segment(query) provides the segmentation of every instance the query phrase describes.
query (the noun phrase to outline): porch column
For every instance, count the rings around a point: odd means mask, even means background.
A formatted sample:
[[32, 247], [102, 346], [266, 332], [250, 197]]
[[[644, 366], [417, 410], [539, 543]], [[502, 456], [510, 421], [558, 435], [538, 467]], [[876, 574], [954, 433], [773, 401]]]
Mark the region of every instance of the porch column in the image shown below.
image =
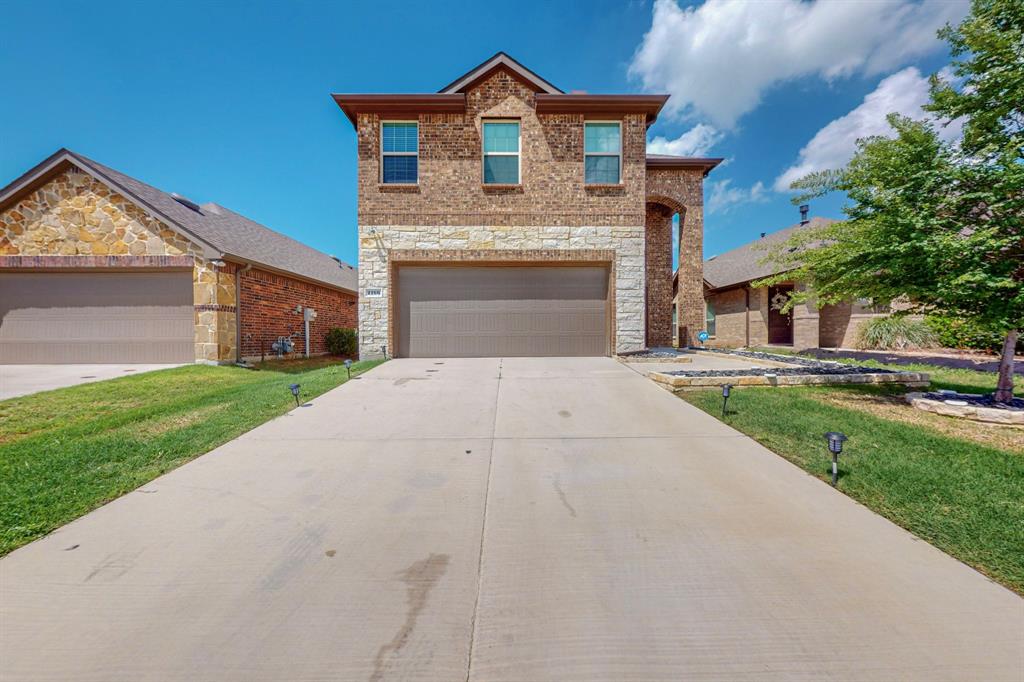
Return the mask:
[[699, 346], [698, 332], [705, 328], [705, 305], [703, 289], [703, 205], [687, 205], [680, 215], [678, 302], [679, 347]]
[[645, 232], [646, 309], [646, 343], [647, 347], [671, 346], [673, 341], [672, 318], [673, 297], [672, 292], [672, 219], [674, 212], [669, 208], [660, 204], [648, 203], [646, 209]]

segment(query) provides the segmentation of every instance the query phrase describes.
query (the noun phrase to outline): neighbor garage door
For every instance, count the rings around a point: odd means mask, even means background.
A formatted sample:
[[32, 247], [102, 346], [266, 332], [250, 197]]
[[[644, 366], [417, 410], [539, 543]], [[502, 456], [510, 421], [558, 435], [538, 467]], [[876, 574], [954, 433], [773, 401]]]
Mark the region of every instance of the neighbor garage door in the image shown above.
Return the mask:
[[191, 272], [122, 272], [0, 273], [0, 363], [181, 363], [194, 361], [194, 321]]
[[609, 353], [607, 301], [609, 274], [606, 267], [580, 266], [541, 267], [445, 267], [401, 266], [398, 271], [397, 352], [402, 357], [575, 356], [603, 356]]

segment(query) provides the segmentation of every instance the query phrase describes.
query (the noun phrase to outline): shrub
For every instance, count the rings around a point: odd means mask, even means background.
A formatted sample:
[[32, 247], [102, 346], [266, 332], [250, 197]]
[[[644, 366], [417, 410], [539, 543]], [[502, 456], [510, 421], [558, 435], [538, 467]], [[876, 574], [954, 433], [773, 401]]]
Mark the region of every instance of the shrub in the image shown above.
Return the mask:
[[326, 335], [326, 345], [329, 353], [336, 355], [354, 357], [357, 353], [357, 333], [355, 329], [347, 328], [331, 328]]
[[[939, 343], [944, 347], [951, 348], [980, 350], [1001, 353], [1005, 338], [1005, 334], [983, 328], [974, 322], [958, 318], [934, 314], [925, 318], [926, 323], [936, 336]], [[1024, 335], [1016, 348], [1019, 353], [1024, 349]]]
[[936, 338], [932, 332], [923, 322], [912, 320], [904, 316], [891, 315], [883, 317], [872, 318], [861, 326], [858, 333], [857, 347], [867, 349], [900, 350], [912, 348], [930, 347], [936, 345]]

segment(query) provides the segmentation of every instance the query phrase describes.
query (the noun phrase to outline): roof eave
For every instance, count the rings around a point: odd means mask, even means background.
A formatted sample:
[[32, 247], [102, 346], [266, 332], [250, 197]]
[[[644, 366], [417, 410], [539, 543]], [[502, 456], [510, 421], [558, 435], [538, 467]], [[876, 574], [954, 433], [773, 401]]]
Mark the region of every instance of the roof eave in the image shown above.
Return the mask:
[[449, 94], [425, 93], [427, 94], [332, 94], [332, 98], [354, 126], [357, 126], [357, 116], [361, 113], [373, 113], [397, 116], [415, 116], [422, 113], [464, 113], [466, 108], [465, 95], [461, 93]]
[[223, 260], [238, 264], [246, 265], [250, 265], [259, 269], [289, 277], [289, 278], [307, 282], [326, 287], [354, 295], [357, 295], [357, 291], [353, 289], [331, 282], [275, 267], [262, 262], [229, 253], [222, 254]]
[[725, 159], [716, 157], [676, 157], [658, 156], [654, 157], [648, 156], [646, 160], [646, 166], [649, 168], [662, 168], [667, 169], [702, 170], [704, 176], [706, 176]]
[[593, 94], [572, 93], [568, 94], [536, 94], [536, 109], [538, 114], [553, 114], [562, 113], [581, 114], [593, 116], [602, 115], [645, 114], [647, 127], [655, 122], [659, 113], [669, 98], [669, 95], [629, 94]]

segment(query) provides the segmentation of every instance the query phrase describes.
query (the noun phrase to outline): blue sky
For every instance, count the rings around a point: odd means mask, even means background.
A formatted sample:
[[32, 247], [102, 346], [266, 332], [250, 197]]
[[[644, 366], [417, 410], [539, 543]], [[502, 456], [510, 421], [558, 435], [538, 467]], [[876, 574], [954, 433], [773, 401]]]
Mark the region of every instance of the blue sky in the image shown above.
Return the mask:
[[[215, 201], [353, 264], [356, 259], [355, 132], [329, 97], [331, 92], [432, 92], [501, 49], [563, 89], [601, 92], [670, 92], [672, 106], [649, 132], [666, 151], [726, 157], [728, 162], [710, 174], [706, 189], [705, 256], [717, 254], [797, 221], [798, 215], [783, 187], [786, 175], [843, 162], [856, 135], [883, 131], [883, 114], [893, 108], [920, 115], [924, 77], [948, 63], [946, 47], [933, 37], [936, 26], [964, 15], [962, 0], [816, 3], [788, 0], [754, 3], [711, 0], [702, 4], [660, 0], [656, 2], [524, 2], [494, 6], [455, 2], [104, 3], [64, 2], [4, 4], [5, 38], [0, 43], [0, 72], [4, 73], [4, 101], [0, 109], [0, 184], [5, 184], [63, 145], [156, 186], [202, 202]], [[814, 201], [811, 214], [840, 217], [840, 197]]]

